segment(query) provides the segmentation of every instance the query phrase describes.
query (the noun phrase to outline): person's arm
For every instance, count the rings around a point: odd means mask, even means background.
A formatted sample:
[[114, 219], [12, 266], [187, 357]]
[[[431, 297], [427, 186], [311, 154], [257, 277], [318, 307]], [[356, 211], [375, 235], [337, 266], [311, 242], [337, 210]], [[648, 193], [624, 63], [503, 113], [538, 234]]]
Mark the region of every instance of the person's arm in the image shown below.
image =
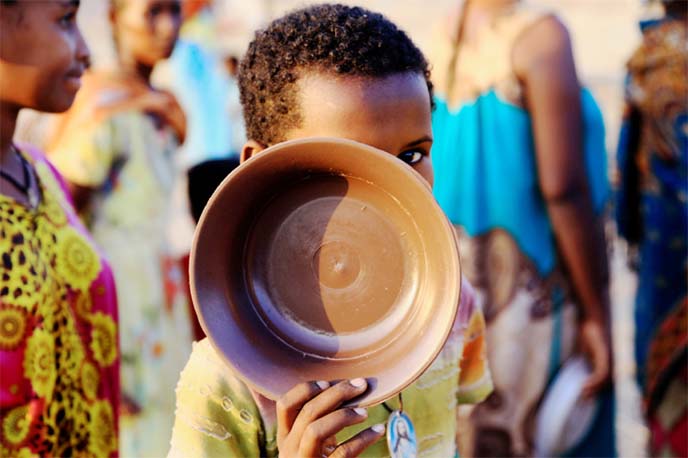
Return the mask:
[[[66, 182], [75, 208], [80, 213], [88, 208], [94, 195], [110, 177], [113, 165], [121, 163], [122, 159], [117, 159], [115, 133], [116, 129], [116, 121], [112, 119], [97, 119], [93, 116], [93, 121], [83, 123], [63, 121], [62, 131], [50, 144], [48, 156]], [[82, 113], [70, 114], [75, 117]]]
[[153, 114], [159, 117], [173, 130], [180, 144], [183, 144], [186, 138], [186, 117], [184, 112], [175, 97], [171, 92], [163, 90], [151, 91], [135, 100], [135, 107], [140, 108]]
[[577, 78], [568, 31], [555, 17], [548, 17], [538, 22], [523, 34], [514, 46], [513, 55], [514, 68], [525, 89], [526, 106], [532, 118], [539, 184], [551, 221], [559, 249], [568, 272], [580, 307], [579, 343], [592, 364], [592, 373], [586, 384], [586, 391], [590, 396], [602, 388], [609, 379], [611, 371], [611, 354], [608, 330], [608, 270], [606, 246], [601, 218], [595, 215], [588, 186], [582, 140], [581, 90]]

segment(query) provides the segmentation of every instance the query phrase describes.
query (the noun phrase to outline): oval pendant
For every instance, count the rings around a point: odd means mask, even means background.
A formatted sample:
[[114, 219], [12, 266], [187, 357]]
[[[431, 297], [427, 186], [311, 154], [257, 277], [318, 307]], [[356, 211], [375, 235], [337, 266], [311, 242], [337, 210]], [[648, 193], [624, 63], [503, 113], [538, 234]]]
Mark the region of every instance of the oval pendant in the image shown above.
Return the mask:
[[391, 458], [416, 458], [418, 449], [414, 426], [410, 418], [404, 412], [396, 410], [392, 412], [388, 418], [386, 435], [388, 448]]
[[37, 208], [39, 203], [39, 199], [37, 191], [32, 187], [31, 186], [28, 190], [28, 198], [29, 204], [32, 209], [36, 209]]

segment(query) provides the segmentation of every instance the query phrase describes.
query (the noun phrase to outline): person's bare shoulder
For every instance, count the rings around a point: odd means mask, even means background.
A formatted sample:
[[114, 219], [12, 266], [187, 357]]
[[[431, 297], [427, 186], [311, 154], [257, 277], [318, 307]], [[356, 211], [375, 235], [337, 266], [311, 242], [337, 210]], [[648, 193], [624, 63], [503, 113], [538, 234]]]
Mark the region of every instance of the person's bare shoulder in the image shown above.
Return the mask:
[[542, 17], [521, 33], [514, 43], [512, 54], [513, 67], [517, 76], [522, 79], [531, 72], [556, 65], [560, 65], [573, 60], [570, 35], [565, 25], [555, 15], [549, 14]]

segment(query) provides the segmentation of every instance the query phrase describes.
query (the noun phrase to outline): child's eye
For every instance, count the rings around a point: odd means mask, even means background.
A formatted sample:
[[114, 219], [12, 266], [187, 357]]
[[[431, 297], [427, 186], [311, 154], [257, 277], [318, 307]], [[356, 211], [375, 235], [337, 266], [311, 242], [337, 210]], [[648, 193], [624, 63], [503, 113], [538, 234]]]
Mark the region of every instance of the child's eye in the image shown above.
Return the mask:
[[419, 162], [423, 158], [423, 153], [419, 151], [415, 151], [411, 150], [412, 151], [407, 151], [400, 153], [397, 157], [409, 165], [413, 165]]
[[68, 13], [60, 18], [60, 24], [65, 27], [69, 27], [75, 23], [76, 19], [76, 13], [72, 11], [72, 12]]
[[149, 15], [152, 17], [156, 17], [162, 13], [163, 9], [162, 5], [158, 4], [154, 4], [150, 9], [149, 11]]

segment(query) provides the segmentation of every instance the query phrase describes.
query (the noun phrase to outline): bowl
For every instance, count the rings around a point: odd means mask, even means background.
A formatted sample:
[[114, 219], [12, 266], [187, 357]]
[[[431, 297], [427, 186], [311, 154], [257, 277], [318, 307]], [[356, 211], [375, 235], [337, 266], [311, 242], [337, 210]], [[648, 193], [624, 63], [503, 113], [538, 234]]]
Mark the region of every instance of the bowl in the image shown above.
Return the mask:
[[191, 293], [201, 325], [216, 350], [245, 384], [267, 397], [275, 400], [299, 382], [366, 377], [369, 389], [351, 404], [368, 407], [394, 396], [421, 375], [439, 353], [449, 335], [457, 310], [461, 287], [458, 250], [453, 228], [432, 196], [429, 186], [412, 168], [389, 153], [346, 139], [312, 138], [281, 143], [255, 155], [232, 172], [215, 191], [201, 217], [194, 238], [190, 263]]
[[535, 457], [548, 457], [561, 455], [580, 443], [589, 431], [598, 410], [598, 400], [594, 398], [585, 398], [581, 396], [586, 381], [590, 374], [590, 369], [586, 360], [581, 355], [570, 359], [561, 367], [545, 396], [540, 406], [536, 417], [535, 442]]

